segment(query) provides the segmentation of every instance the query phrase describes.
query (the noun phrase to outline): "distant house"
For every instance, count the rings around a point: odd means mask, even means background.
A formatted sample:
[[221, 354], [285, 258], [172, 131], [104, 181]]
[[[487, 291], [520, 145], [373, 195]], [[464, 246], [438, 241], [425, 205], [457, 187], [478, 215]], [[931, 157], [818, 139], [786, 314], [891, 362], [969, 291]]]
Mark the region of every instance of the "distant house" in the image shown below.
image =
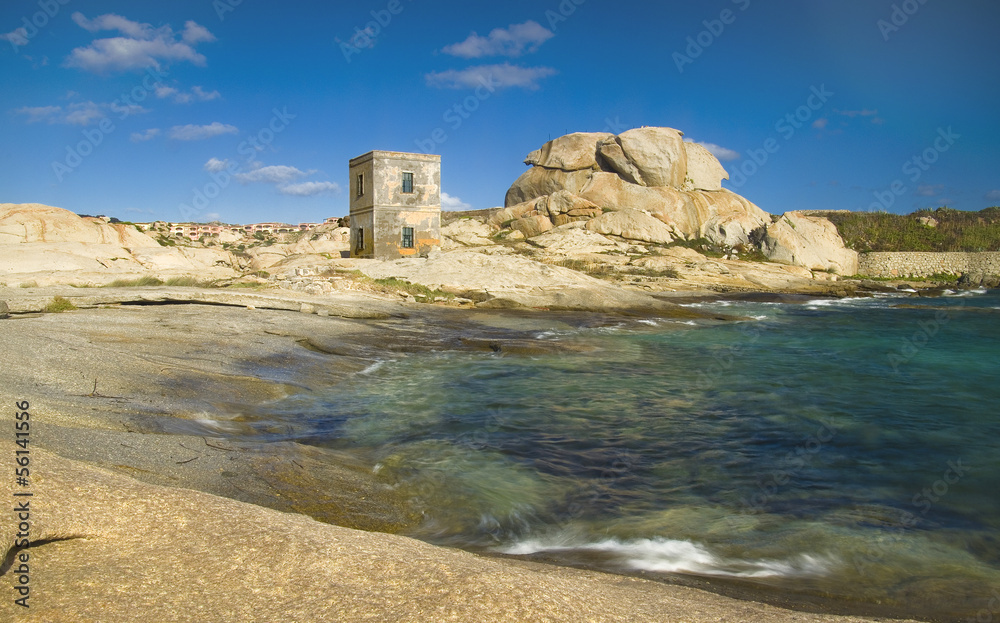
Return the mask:
[[351, 160], [349, 164], [350, 196], [350, 233], [351, 257], [385, 259], [425, 255], [440, 244], [440, 155], [435, 155], [382, 151], [372, 151]]

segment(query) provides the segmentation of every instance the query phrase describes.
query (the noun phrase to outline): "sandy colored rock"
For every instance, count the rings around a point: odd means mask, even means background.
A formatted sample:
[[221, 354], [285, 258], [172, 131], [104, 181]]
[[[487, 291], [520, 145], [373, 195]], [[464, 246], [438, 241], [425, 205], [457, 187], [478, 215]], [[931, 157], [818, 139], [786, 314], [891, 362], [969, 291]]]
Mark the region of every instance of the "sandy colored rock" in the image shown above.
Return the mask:
[[716, 157], [703, 146], [692, 142], [684, 142], [687, 160], [686, 190], [698, 190], [717, 191], [722, 189], [721, 180], [729, 179], [729, 175]]
[[672, 128], [654, 127], [645, 127], [629, 130], [617, 136], [617, 141], [621, 146], [624, 154], [637, 170], [645, 184], [649, 186], [667, 186], [682, 188], [687, 170], [687, 156], [681, 132]]
[[554, 256], [560, 255], [570, 257], [614, 251], [623, 251], [628, 245], [624, 243], [613, 241], [596, 232], [590, 231], [584, 227], [582, 223], [577, 223], [556, 228], [533, 238], [532, 242]]
[[672, 229], [662, 221], [646, 213], [630, 209], [624, 209], [607, 213], [586, 222], [587, 230], [606, 235], [611, 235], [630, 240], [658, 244], [667, 244], [673, 241]]
[[588, 169], [568, 172], [557, 169], [547, 169], [542, 167], [534, 166], [524, 173], [515, 181], [507, 192], [505, 198], [505, 207], [509, 207], [562, 190], [579, 195], [579, 191], [589, 181], [592, 171]]
[[125, 224], [112, 224], [102, 219], [94, 218], [83, 218], [72, 212], [60, 208], [37, 204], [18, 204], [2, 203], [0, 207], [0, 244], [35, 243], [40, 242], [57, 243], [64, 242], [115, 245], [128, 248], [159, 247], [159, 243], [133, 226]]
[[545, 143], [540, 149], [533, 152], [526, 157], [525, 164], [535, 165], [551, 169], [560, 169], [564, 171], [573, 171], [597, 168], [596, 154], [598, 143], [614, 136], [607, 133], [571, 133]]
[[529, 213], [513, 222], [510, 226], [514, 229], [521, 232], [526, 238], [531, 238], [551, 229], [555, 226], [548, 217], [538, 214]]
[[856, 252], [845, 247], [835, 225], [827, 219], [819, 216], [809, 216], [796, 212], [788, 212], [775, 222], [769, 225], [762, 246], [764, 253], [773, 261], [804, 267], [813, 270], [828, 271], [847, 276], [858, 274], [858, 256]]
[[625, 154], [617, 138], [603, 140], [598, 146], [598, 152], [605, 171], [617, 173], [620, 176], [627, 182], [643, 186], [647, 185], [638, 169], [628, 158]]
[[443, 239], [442, 248], [446, 250], [450, 248], [458, 248], [466, 246], [482, 246], [495, 244], [491, 237], [496, 232], [486, 224], [473, 219], [463, 218], [452, 222], [440, 229]]

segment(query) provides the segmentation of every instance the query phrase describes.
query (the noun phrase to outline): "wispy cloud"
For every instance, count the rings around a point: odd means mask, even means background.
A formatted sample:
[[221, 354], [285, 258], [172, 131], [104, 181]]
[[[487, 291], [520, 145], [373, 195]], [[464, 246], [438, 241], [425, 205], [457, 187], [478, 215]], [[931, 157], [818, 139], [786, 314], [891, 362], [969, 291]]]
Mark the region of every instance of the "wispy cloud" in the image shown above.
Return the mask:
[[553, 32], [532, 20], [519, 24], [513, 24], [506, 28], [498, 28], [491, 31], [487, 37], [483, 37], [473, 32], [464, 41], [447, 46], [441, 51], [447, 54], [464, 58], [479, 58], [487, 56], [499, 56], [518, 57], [525, 53], [532, 53], [538, 50], [543, 43], [555, 36]]
[[24, 27], [20, 27], [11, 32], [0, 34], [0, 40], [7, 41], [17, 47], [27, 45], [29, 40], [27, 36], [27, 31]]
[[997, 190], [992, 190], [988, 192], [985, 196], [986, 199], [991, 201], [1000, 200], [1000, 189], [995, 189]]
[[208, 160], [203, 167], [205, 171], [213, 173], [223, 171], [231, 165], [229, 159], [221, 160], [213, 157]]
[[191, 124], [180, 126], [175, 126], [170, 129], [169, 138], [176, 140], [189, 141], [202, 140], [225, 134], [237, 134], [239, 129], [234, 126], [217, 122], [206, 125], [195, 125]]
[[852, 119], [859, 117], [864, 118], [871, 117], [871, 123], [877, 125], [881, 125], [886, 122], [883, 118], [878, 116], [878, 109], [846, 110], [834, 109], [834, 113]]
[[315, 173], [315, 171], [304, 172], [295, 167], [279, 165], [262, 167], [246, 173], [239, 173], [234, 176], [237, 180], [243, 183], [249, 183], [258, 182], [283, 184], [302, 177]]
[[449, 88], [456, 89], [486, 87], [491, 89], [496, 88], [518, 87], [530, 90], [538, 89], [540, 80], [558, 73], [555, 69], [547, 67], [524, 67], [505, 63], [501, 64], [475, 66], [461, 70], [451, 70], [430, 73], [425, 76], [427, 85], [438, 88]]
[[111, 112], [124, 116], [150, 112], [141, 106], [135, 105], [123, 106], [116, 103], [96, 103], [92, 101], [70, 103], [64, 107], [60, 105], [35, 107], [24, 107], [14, 110], [15, 114], [26, 115], [28, 123], [44, 122], [50, 124], [62, 124], [86, 126], [99, 121], [105, 117]]
[[697, 142], [697, 144], [701, 145], [719, 160], [722, 161], [730, 161], [740, 159], [740, 155], [737, 151], [723, 147], [713, 143], [701, 142]]
[[135, 132], [130, 135], [130, 140], [133, 142], [143, 142], [151, 140], [160, 135], [161, 131], [155, 127], [141, 132]]
[[862, 116], [861, 117], [875, 116], [879, 113], [877, 109], [872, 110], [868, 109], [856, 110], [844, 110], [834, 109], [834, 113], [851, 118]]
[[918, 196], [929, 197], [939, 196], [944, 189], [944, 185], [918, 185], [916, 193]]
[[812, 127], [815, 129], [821, 130], [826, 128], [829, 122], [829, 119], [825, 117], [821, 117], [812, 123]]
[[472, 208], [471, 204], [466, 203], [456, 196], [452, 196], [445, 192], [441, 192], [441, 205], [442, 209], [450, 211], [460, 211], [471, 210]]
[[340, 185], [330, 182], [317, 182], [311, 181], [281, 186], [278, 189], [282, 194], [296, 196], [307, 197], [325, 194], [336, 194], [340, 192]]
[[193, 21], [187, 21], [181, 33], [175, 33], [170, 26], [155, 28], [149, 24], [136, 22], [115, 14], [105, 14], [89, 20], [81, 12], [74, 12], [72, 18], [77, 25], [89, 32], [95, 32], [107, 30], [118, 31], [122, 36], [94, 40], [89, 46], [74, 48], [64, 65], [92, 72], [124, 71], [147, 68], [151, 66], [159, 68], [162, 62], [189, 62], [198, 66], [206, 65], [206, 58], [194, 49], [198, 43], [214, 41], [215, 37], [204, 27]]
[[172, 98], [174, 102], [184, 104], [195, 102], [211, 101], [220, 98], [221, 94], [217, 90], [210, 91], [206, 91], [200, 86], [194, 86], [188, 93], [180, 92], [177, 88], [161, 84], [157, 84], [154, 90], [156, 97], [160, 99]]

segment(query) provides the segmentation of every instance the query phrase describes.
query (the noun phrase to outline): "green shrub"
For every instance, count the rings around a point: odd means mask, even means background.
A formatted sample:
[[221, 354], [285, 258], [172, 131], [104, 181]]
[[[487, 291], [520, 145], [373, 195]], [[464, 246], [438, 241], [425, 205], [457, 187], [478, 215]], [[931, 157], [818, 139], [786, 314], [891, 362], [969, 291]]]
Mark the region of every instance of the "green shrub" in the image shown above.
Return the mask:
[[[943, 207], [936, 210], [921, 210], [908, 215], [893, 214], [882, 212], [863, 212], [833, 213], [827, 217], [835, 224], [847, 247], [859, 252], [896, 251], [963, 252], [1000, 251], [1000, 208], [994, 207], [977, 212], [961, 211]], [[924, 223], [920, 219], [934, 219], [937, 223], [934, 227]]]
[[157, 278], [152, 276], [145, 276], [134, 279], [117, 279], [103, 287], [136, 287], [159, 286], [164, 284], [164, 282]]
[[44, 312], [49, 313], [58, 313], [77, 309], [77, 307], [69, 300], [61, 296], [55, 296], [50, 303], [47, 304], [43, 309]]

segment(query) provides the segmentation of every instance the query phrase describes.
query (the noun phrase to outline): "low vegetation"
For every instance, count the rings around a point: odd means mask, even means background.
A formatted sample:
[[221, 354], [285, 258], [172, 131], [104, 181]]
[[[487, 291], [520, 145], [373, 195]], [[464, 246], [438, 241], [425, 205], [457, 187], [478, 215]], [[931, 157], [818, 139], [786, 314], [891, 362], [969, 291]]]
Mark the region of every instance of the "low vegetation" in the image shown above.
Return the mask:
[[385, 289], [387, 293], [398, 292], [405, 292], [415, 297], [418, 301], [425, 302], [433, 302], [440, 298], [449, 299], [453, 299], [455, 295], [436, 289], [432, 289], [426, 286], [399, 279], [392, 277], [393, 278], [371, 279], [372, 283]]
[[859, 252], [892, 252], [915, 251], [942, 252], [971, 252], [1000, 251], [1000, 207], [993, 207], [977, 212], [961, 211], [944, 207], [934, 210], [921, 210], [908, 215], [893, 214], [882, 212], [854, 212], [832, 213], [827, 216], [836, 226], [847, 247]]
[[60, 296], [56, 296], [42, 309], [46, 313], [58, 313], [77, 309], [77, 307], [67, 298]]
[[153, 276], [144, 276], [134, 279], [117, 279], [102, 287], [126, 288], [131, 287], [171, 286], [182, 287], [197, 287], [206, 288], [215, 286], [215, 282], [211, 280], [200, 280], [193, 276], [180, 276], [171, 278], [165, 281]]

